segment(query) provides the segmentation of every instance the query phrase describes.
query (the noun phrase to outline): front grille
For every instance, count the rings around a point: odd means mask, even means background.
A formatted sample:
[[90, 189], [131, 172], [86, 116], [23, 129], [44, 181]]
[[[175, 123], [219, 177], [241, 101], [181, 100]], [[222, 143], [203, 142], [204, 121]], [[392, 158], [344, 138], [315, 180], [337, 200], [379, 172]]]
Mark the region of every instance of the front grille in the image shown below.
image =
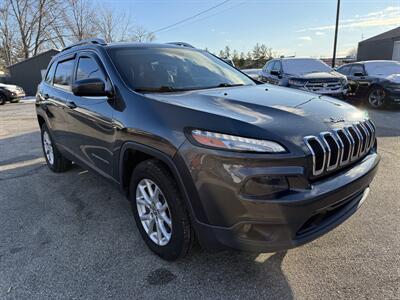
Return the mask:
[[341, 89], [342, 87], [340, 80], [336, 80], [332, 81], [320, 81], [322, 82], [317, 81], [313, 82], [311, 81], [307, 82], [307, 83], [305, 86], [306, 89], [312, 92], [325, 91], [336, 91]]
[[308, 136], [304, 137], [304, 141], [311, 153], [312, 157], [313, 171], [313, 175], [317, 176], [327, 172], [333, 171], [339, 168], [357, 160], [369, 152], [374, 145], [375, 141], [375, 134], [376, 128], [370, 119], [362, 122], [357, 123], [347, 126], [342, 129], [334, 129], [333, 132], [322, 132], [317, 136]]

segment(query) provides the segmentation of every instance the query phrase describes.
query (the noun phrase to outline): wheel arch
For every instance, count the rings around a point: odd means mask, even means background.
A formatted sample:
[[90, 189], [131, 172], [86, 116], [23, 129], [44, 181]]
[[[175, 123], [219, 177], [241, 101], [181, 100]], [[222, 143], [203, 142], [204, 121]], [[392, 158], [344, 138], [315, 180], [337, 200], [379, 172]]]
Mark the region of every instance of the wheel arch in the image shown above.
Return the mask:
[[181, 192], [188, 210], [193, 217], [193, 209], [190, 202], [187, 190], [178, 169], [173, 160], [173, 158], [163, 152], [148, 146], [134, 142], [125, 142], [121, 148], [119, 159], [118, 172], [120, 188], [123, 193], [127, 194], [130, 177], [133, 170], [139, 163], [147, 159], [156, 159], [162, 162], [171, 173], [177, 183], [180, 192]]

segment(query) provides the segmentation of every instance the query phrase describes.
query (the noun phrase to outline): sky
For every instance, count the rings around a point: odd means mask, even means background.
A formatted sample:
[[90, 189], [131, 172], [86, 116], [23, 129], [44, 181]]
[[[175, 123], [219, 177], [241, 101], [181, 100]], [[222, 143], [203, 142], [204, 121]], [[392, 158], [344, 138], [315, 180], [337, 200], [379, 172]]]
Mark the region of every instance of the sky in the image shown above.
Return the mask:
[[[185, 41], [199, 48], [208, 48], [209, 51], [217, 53], [227, 45], [232, 49], [245, 52], [249, 51], [257, 43], [264, 44], [271, 48], [278, 55], [287, 55], [322, 57], [332, 57], [334, 34], [334, 27], [336, 15], [336, 0], [235, 0], [225, 2], [221, 0], [169, 0], [94, 0], [98, 5], [129, 14], [135, 24], [141, 25], [151, 32], [156, 31], [156, 42]], [[340, 25], [338, 37], [338, 56], [346, 56], [362, 40], [400, 26], [400, 0], [341, 0]], [[156, 30], [173, 24], [221, 3], [223, 4], [195, 18], [163, 31]]]

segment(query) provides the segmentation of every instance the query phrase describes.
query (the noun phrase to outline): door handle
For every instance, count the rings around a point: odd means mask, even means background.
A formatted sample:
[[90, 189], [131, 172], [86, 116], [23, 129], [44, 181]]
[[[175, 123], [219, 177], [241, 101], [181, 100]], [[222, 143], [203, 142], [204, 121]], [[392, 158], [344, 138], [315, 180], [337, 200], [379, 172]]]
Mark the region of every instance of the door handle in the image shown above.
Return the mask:
[[75, 102], [71, 101], [67, 101], [69, 102], [66, 102], [66, 106], [71, 109], [73, 109], [77, 108], [77, 104], [76, 106]]

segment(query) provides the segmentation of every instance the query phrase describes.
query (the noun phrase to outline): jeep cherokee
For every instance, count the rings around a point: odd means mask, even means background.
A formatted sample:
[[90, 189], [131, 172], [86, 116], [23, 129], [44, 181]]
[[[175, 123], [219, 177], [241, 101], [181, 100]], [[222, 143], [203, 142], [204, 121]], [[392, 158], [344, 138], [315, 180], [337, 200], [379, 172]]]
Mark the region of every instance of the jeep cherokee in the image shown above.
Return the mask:
[[128, 197], [139, 232], [150, 249], [163, 258], [171, 261], [185, 255], [196, 238], [203, 247], [212, 251], [228, 248], [261, 252], [292, 248], [313, 240], [332, 229], [353, 214], [366, 199], [379, 162], [374, 125], [365, 113], [346, 103], [327, 97], [306, 92], [257, 82], [210, 53], [180, 44], [106, 43], [98, 38], [81, 42], [65, 49], [53, 58], [49, 65], [46, 76], [38, 88], [36, 107], [44, 154], [48, 167], [55, 172], [66, 172], [72, 161], [96, 172], [113, 181]]

